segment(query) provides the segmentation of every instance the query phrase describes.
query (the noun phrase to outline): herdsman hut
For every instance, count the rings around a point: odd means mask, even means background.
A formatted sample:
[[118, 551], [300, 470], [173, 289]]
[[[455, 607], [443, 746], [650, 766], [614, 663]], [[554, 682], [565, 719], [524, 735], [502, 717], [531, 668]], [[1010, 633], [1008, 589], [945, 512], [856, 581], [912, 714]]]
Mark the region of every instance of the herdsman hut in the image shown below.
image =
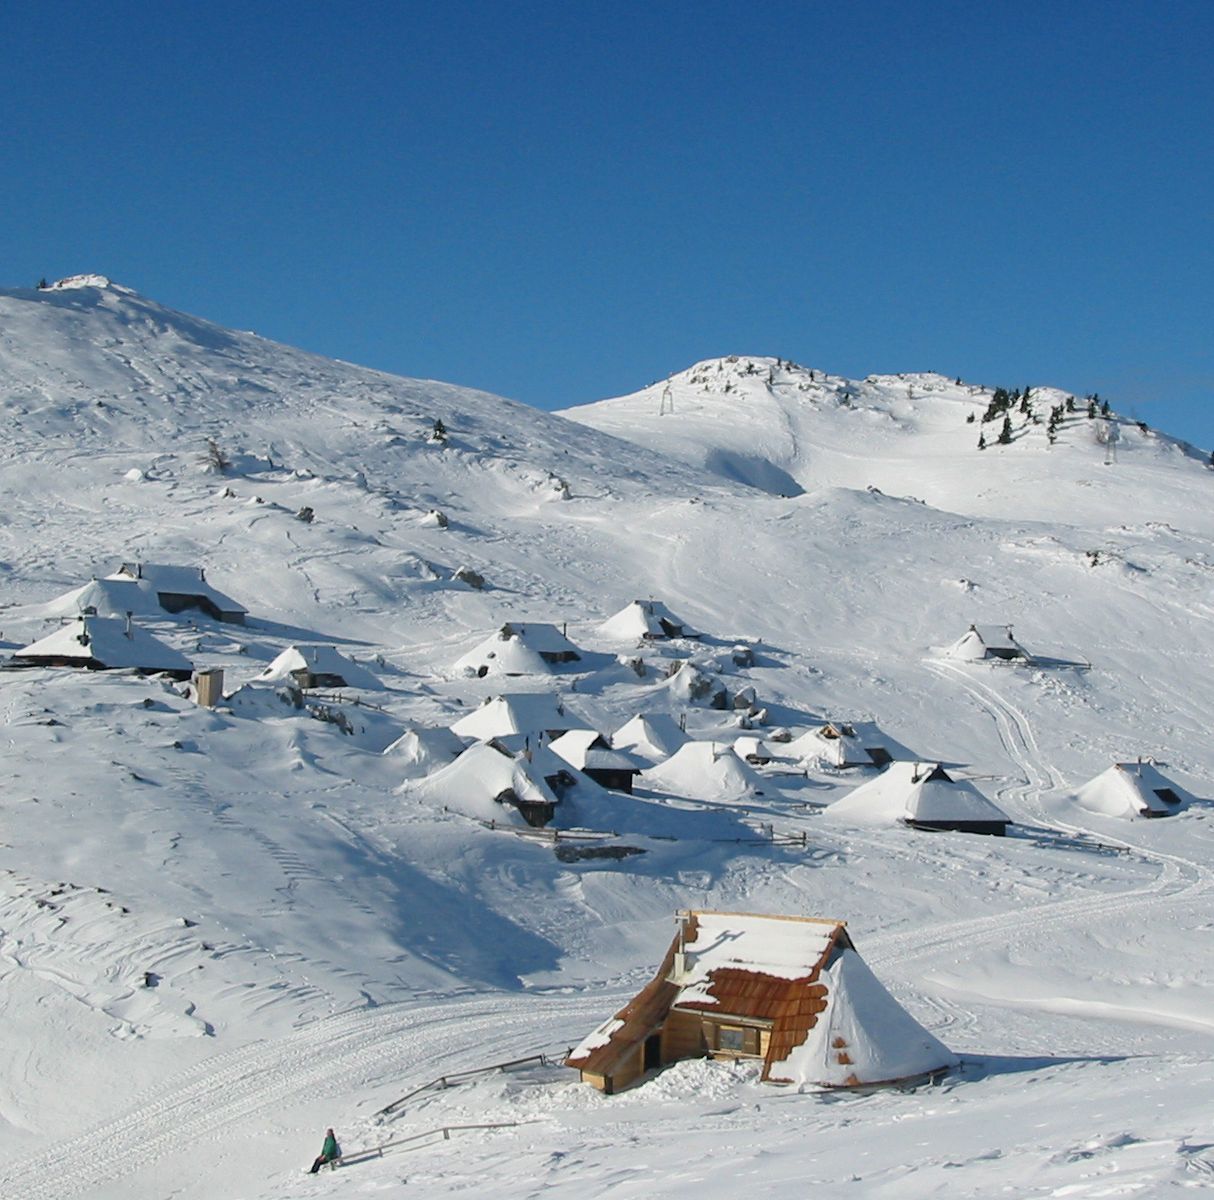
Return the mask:
[[129, 617], [125, 619], [81, 615], [43, 638], [12, 653], [13, 665], [71, 667], [93, 671], [130, 670], [147, 675], [162, 673], [179, 680], [189, 680], [193, 669], [191, 662], [177, 651], [134, 624]]
[[260, 681], [292, 680], [298, 687], [305, 689], [330, 688], [344, 688], [381, 689], [383, 685], [372, 672], [340, 654], [335, 647], [320, 645], [293, 645], [280, 653], [256, 678]]
[[1030, 654], [1014, 639], [1011, 625], [971, 625], [969, 629], [947, 652], [947, 657], [964, 661], [999, 660], [1013, 662], [1029, 662]]
[[956, 1065], [956, 1058], [885, 990], [858, 955], [842, 921], [811, 918], [700, 911], [678, 913], [679, 929], [656, 976], [636, 997], [572, 1051], [566, 1061], [587, 1082], [608, 1093], [627, 1087], [647, 1072], [684, 1059], [704, 1057], [761, 1061], [763, 1081], [840, 1088], [902, 1083], [924, 1079]]
[[603, 636], [614, 639], [634, 641], [650, 641], [674, 638], [699, 638], [699, 634], [660, 601], [650, 599], [632, 601], [600, 626], [599, 631]]
[[644, 770], [646, 764], [641, 759], [626, 752], [613, 749], [604, 737], [593, 729], [571, 729], [553, 740], [548, 748], [603, 787], [631, 794], [633, 787], [633, 778]]
[[1078, 805], [1094, 813], [1130, 819], [1139, 818], [1158, 818], [1172, 815], [1193, 802], [1193, 797], [1161, 772], [1154, 763], [1140, 760], [1136, 762], [1116, 763], [1076, 791], [1073, 798]]
[[171, 613], [179, 613], [192, 608], [222, 622], [244, 624], [248, 609], [207, 583], [203, 568], [133, 562], [123, 563], [110, 579], [129, 579], [137, 581], [141, 587], [154, 594], [160, 607]]
[[877, 777], [829, 805], [823, 815], [828, 819], [860, 824], [883, 824], [900, 823], [916, 829], [960, 832], [1003, 836], [1011, 818], [984, 796], [968, 780], [955, 778], [938, 762], [893, 762]]

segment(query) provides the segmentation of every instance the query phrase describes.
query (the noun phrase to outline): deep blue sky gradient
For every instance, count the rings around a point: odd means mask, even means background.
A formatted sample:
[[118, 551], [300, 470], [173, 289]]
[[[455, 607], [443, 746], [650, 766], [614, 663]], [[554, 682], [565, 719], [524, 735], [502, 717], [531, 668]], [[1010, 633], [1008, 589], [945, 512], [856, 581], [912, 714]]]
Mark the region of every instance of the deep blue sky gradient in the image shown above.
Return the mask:
[[630, 391], [704, 357], [737, 352], [779, 355], [842, 374], [931, 369], [993, 385], [1051, 384], [1109, 397], [1115, 407], [1209, 448], [1214, 436], [1214, 2], [837, 3], [540, 3], [523, 0], [374, 3], [48, 3], [8, 6], [0, 24], [0, 284], [15, 286], [83, 271], [100, 271], [168, 305], [352, 362], [477, 386], [551, 409]]

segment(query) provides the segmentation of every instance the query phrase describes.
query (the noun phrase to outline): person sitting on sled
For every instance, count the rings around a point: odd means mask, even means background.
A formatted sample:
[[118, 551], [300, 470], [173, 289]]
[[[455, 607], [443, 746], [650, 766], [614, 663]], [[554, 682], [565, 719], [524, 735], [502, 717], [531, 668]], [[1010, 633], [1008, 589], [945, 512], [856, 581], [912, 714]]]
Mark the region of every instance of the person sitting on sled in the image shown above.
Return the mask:
[[309, 1173], [317, 1173], [322, 1165], [333, 1162], [341, 1157], [341, 1151], [335, 1137], [334, 1130], [331, 1128], [327, 1129], [321, 1153], [315, 1160]]

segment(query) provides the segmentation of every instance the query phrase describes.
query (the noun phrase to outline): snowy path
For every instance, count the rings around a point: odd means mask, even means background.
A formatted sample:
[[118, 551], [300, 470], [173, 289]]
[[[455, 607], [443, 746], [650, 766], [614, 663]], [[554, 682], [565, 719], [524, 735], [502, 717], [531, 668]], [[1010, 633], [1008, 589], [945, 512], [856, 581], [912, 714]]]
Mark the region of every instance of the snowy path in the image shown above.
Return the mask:
[[[916, 962], [947, 959], [962, 961], [979, 948], [1005, 944], [1009, 948], [1040, 940], [1050, 933], [1125, 914], [1139, 921], [1146, 907], [1178, 905], [1195, 906], [1214, 886], [1214, 873], [1204, 864], [1148, 846], [1131, 838], [1115, 839], [1125, 851], [1159, 866], [1159, 874], [1149, 884], [1120, 891], [1047, 900], [1028, 908], [961, 920], [918, 931], [913, 940], [900, 931], [865, 940], [864, 956], [877, 971]], [[1006, 752], [1022, 773], [1024, 781], [1000, 790], [999, 799], [1012, 798], [1052, 826], [1081, 837], [1091, 836], [1086, 829], [1052, 820], [1038, 801], [1042, 793], [1063, 785], [1060, 776], [1042, 757], [1027, 717], [986, 683], [977, 681], [963, 669], [952, 664], [934, 663], [930, 666], [940, 675], [955, 677], [994, 719]], [[928, 1001], [941, 1006], [938, 998]]]
[[[164, 1089], [112, 1119], [31, 1159], [5, 1164], [0, 1170], [0, 1196], [22, 1196], [24, 1200], [65, 1200], [142, 1171], [171, 1154], [194, 1149], [241, 1124], [291, 1105], [295, 1101], [389, 1086], [399, 1080], [401, 1093], [435, 1075], [553, 1048], [567, 1030], [577, 1037], [598, 1020], [615, 998], [593, 993], [576, 997], [542, 998], [526, 995], [483, 995], [354, 1011], [311, 1024], [286, 1038], [252, 1045], [201, 1064]], [[545, 1047], [535, 1044], [539, 1028], [552, 1035]]]

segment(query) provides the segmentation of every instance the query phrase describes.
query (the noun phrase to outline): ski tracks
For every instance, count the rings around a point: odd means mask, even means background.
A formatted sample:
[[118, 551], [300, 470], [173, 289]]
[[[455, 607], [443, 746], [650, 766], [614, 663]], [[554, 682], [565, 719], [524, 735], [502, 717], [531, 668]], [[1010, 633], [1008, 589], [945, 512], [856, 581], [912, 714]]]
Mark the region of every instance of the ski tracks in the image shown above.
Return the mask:
[[234, 1126], [303, 1098], [354, 1091], [397, 1079], [404, 1081], [421, 1067], [431, 1072], [450, 1059], [457, 1067], [480, 1064], [496, 1055], [514, 1056], [530, 1048], [536, 1030], [564, 1017], [583, 1023], [602, 1014], [603, 996], [594, 995], [545, 1000], [542, 1020], [532, 996], [489, 995], [361, 1009], [312, 1023], [286, 1037], [245, 1047], [192, 1068], [171, 1086], [118, 1115], [27, 1160], [0, 1165], [0, 1196], [22, 1196], [24, 1200], [63, 1200], [149, 1168], [158, 1161]]
[[[1046, 901], [1032, 907], [953, 922], [920, 933], [909, 946], [903, 933], [879, 936], [866, 944], [865, 957], [875, 966], [900, 965], [949, 953], [971, 953], [976, 947], [999, 943], [1011, 944], [1058, 929], [1133, 911], [1140, 914], [1144, 905], [1173, 904], [1209, 890], [1214, 880], [1201, 866], [1186, 859], [1122, 840], [1125, 849], [1160, 866], [1159, 876], [1146, 885], [1125, 890]], [[1023, 774], [1023, 781], [1001, 791], [1000, 796], [1012, 796], [1044, 820], [1048, 819], [1038, 797], [1063, 783], [1055, 769], [1044, 761], [1027, 718], [988, 684], [974, 680], [964, 670], [951, 664], [931, 663], [929, 667], [942, 676], [956, 678], [993, 718], [1007, 753]], [[1088, 832], [1076, 826], [1064, 827], [1068, 833], [1084, 835]]]

